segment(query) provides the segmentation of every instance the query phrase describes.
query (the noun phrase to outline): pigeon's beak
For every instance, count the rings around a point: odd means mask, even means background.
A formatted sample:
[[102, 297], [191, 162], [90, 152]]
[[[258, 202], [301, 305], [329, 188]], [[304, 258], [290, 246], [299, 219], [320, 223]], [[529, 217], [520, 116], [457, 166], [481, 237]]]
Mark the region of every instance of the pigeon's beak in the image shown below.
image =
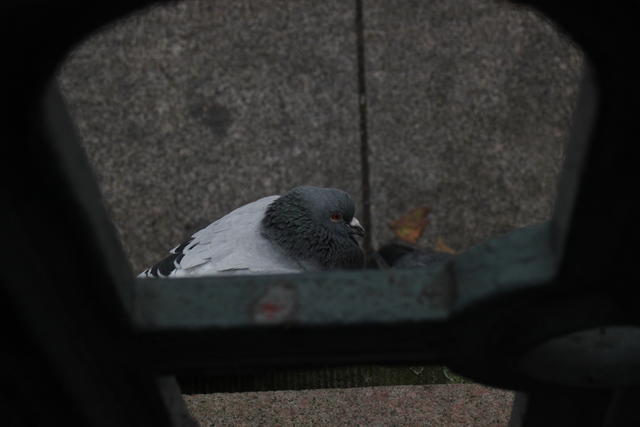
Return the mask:
[[357, 219], [357, 218], [353, 217], [352, 221], [348, 224], [350, 234], [354, 234], [358, 236], [364, 236], [365, 232], [364, 228]]

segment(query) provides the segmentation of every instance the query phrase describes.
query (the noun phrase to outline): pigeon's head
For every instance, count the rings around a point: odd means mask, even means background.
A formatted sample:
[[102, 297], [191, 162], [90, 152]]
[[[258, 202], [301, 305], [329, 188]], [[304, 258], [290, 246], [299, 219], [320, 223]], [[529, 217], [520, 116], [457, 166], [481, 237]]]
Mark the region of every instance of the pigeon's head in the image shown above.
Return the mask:
[[316, 264], [323, 269], [351, 269], [363, 267], [364, 259], [362, 250], [355, 236], [364, 236], [364, 229], [355, 217], [355, 205], [348, 193], [337, 189], [306, 186], [301, 186], [293, 189], [273, 202], [268, 208], [262, 223], [263, 235], [278, 245], [290, 255], [300, 261]]

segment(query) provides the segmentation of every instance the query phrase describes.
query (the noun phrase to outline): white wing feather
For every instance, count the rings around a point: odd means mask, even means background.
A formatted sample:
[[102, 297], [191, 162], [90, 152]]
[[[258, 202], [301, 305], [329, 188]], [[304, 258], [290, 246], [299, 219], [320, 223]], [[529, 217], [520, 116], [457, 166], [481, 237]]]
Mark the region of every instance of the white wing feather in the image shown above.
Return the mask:
[[[260, 224], [268, 206], [280, 196], [265, 197], [236, 209], [203, 229], [193, 234], [192, 239], [181, 252], [185, 255], [179, 261], [174, 263], [176, 269], [169, 273], [168, 277], [188, 277], [227, 274], [253, 274], [294, 273], [303, 271], [311, 267], [305, 263], [299, 263], [289, 257], [280, 249], [262, 236], [260, 230]], [[149, 277], [148, 269], [137, 277]], [[175, 253], [178, 246], [170, 252]]]

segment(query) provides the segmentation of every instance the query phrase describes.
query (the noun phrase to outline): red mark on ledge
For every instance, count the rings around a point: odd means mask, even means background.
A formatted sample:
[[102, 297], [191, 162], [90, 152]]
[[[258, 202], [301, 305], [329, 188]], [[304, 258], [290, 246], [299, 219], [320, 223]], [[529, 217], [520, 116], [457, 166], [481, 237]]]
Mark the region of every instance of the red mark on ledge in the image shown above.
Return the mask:
[[258, 311], [262, 313], [266, 318], [275, 318], [279, 312], [281, 312], [284, 308], [284, 307], [278, 304], [271, 303], [267, 302], [263, 303], [258, 306]]
[[277, 285], [270, 288], [263, 297], [260, 298], [254, 307], [253, 314], [254, 320], [258, 323], [266, 323], [271, 324], [283, 322], [292, 314], [295, 304], [295, 292], [290, 288], [283, 285]]

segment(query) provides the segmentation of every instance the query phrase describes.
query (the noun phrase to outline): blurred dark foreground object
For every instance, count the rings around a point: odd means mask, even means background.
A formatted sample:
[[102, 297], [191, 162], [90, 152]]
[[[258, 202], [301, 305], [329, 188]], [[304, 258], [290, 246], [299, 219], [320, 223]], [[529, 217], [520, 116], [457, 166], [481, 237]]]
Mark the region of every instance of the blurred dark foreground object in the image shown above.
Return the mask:
[[380, 363], [410, 366], [417, 364], [445, 364], [473, 381], [523, 392], [514, 406], [513, 425], [536, 426], [639, 426], [640, 316], [637, 282], [638, 214], [634, 195], [638, 193], [637, 138], [640, 133], [640, 64], [636, 62], [639, 4], [528, 1], [551, 18], [581, 46], [592, 66], [585, 71], [553, 219], [549, 222], [518, 230], [484, 243], [450, 260], [447, 269], [420, 268], [264, 277], [207, 278], [166, 281], [159, 279], [134, 280], [110, 222], [100, 203], [100, 195], [52, 77], [57, 65], [72, 46], [102, 25], [144, 5], [146, 1], [77, 3], [61, 2], [3, 2], [3, 75], [5, 110], [2, 116], [2, 208], [3, 267], [0, 271], [0, 317], [3, 330], [1, 407], [6, 420], [13, 425], [174, 426], [190, 423], [173, 376], [182, 373], [239, 374], [247, 370]]

